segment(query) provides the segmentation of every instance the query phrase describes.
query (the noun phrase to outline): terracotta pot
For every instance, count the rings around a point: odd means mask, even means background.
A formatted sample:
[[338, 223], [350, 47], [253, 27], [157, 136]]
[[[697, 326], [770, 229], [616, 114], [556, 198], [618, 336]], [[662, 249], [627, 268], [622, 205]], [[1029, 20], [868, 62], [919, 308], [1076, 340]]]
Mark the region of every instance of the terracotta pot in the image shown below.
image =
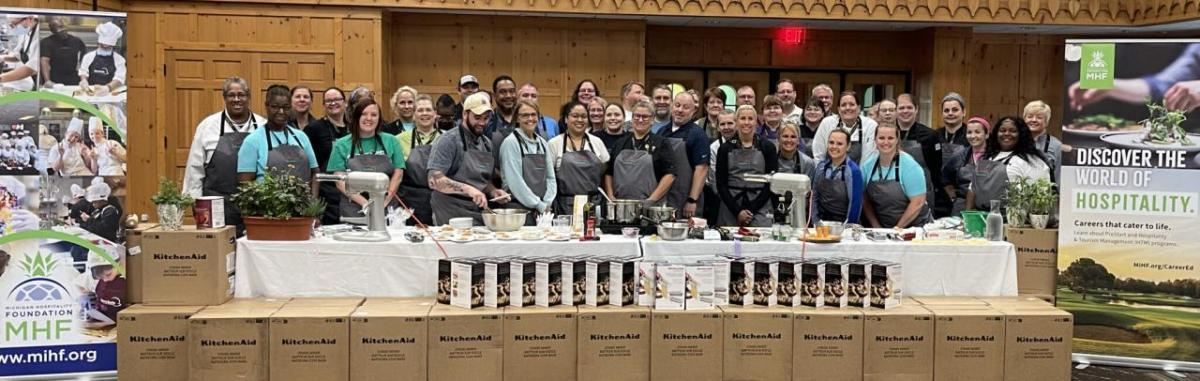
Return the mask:
[[292, 241], [304, 241], [310, 239], [314, 218], [312, 217], [296, 217], [282, 220], [248, 216], [243, 218], [246, 229], [246, 237], [251, 240]]

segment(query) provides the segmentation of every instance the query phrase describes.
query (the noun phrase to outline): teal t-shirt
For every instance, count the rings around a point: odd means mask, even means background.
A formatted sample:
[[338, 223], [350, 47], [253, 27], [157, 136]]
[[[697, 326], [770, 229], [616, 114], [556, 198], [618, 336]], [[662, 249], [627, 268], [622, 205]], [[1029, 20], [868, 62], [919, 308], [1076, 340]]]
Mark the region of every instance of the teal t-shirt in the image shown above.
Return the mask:
[[[926, 181], [923, 168], [909, 154], [901, 152], [899, 156], [899, 181], [903, 188], [906, 196], [910, 198], [927, 193]], [[875, 168], [879, 158], [877, 153], [866, 160], [861, 167], [865, 185], [880, 180], [896, 180], [896, 159], [891, 166], [882, 166]]]
[[296, 145], [302, 147], [308, 157], [309, 168], [317, 168], [318, 164], [310, 142], [306, 134], [300, 130], [290, 127], [278, 132], [271, 131], [265, 126], [261, 126], [246, 136], [238, 153], [238, 159], [237, 172], [242, 173], [256, 173], [256, 180], [262, 180], [268, 160], [270, 148], [285, 145]]
[[[360, 139], [360, 147], [354, 150], [354, 155], [373, 154], [382, 154], [387, 155], [396, 169], [405, 169], [405, 158], [394, 135], [381, 132], [375, 137]], [[326, 169], [329, 173], [347, 170], [347, 165], [351, 152], [351, 136], [347, 135], [335, 141]]]

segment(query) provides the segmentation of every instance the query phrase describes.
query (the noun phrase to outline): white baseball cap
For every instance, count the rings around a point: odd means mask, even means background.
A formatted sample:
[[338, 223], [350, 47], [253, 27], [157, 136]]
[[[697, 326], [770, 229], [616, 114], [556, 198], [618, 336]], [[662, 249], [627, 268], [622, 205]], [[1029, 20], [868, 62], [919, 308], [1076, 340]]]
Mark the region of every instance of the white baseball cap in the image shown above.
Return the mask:
[[490, 103], [490, 99], [486, 93], [478, 92], [467, 97], [463, 104], [463, 109], [467, 110], [476, 115], [482, 115], [487, 112], [492, 111], [492, 108]]
[[468, 74], [461, 77], [459, 83], [460, 87], [470, 83], [474, 83], [477, 87], [479, 84], [475, 76], [471, 75], [472, 74]]

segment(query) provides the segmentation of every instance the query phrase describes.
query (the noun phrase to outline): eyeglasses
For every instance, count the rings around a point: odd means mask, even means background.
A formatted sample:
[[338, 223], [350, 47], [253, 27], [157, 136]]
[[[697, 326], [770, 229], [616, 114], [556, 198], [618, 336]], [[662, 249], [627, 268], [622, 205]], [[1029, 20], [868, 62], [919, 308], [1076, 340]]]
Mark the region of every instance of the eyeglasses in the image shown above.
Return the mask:
[[642, 120], [642, 121], [651, 119], [653, 115], [647, 114], [633, 114], [632, 119], [637, 120]]
[[539, 116], [538, 115], [537, 113], [522, 113], [518, 115], [519, 118], [524, 119], [535, 119]]

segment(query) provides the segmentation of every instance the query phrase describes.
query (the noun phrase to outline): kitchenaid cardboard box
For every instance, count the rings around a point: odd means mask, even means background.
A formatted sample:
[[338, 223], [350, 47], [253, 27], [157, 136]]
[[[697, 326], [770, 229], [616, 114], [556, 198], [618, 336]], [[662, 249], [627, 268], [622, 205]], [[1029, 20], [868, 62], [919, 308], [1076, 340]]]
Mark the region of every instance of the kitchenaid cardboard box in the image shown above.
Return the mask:
[[692, 310], [713, 310], [716, 308], [715, 299], [715, 288], [716, 284], [715, 279], [714, 267], [708, 264], [702, 264], [698, 263], [687, 265], [685, 271], [686, 275], [685, 294], [685, 309]]
[[430, 381], [450, 381], [473, 380], [479, 381], [502, 380], [503, 374], [503, 311], [498, 309], [484, 308], [469, 310], [443, 305], [435, 305], [429, 313], [428, 341], [428, 371]]
[[142, 266], [143, 257], [142, 238], [144, 232], [158, 226], [157, 224], [145, 223], [141, 223], [135, 229], [126, 229], [126, 242], [127, 254], [125, 257], [126, 287], [126, 298], [127, 304], [140, 304], [143, 302], [142, 295], [143, 291]]
[[1005, 381], [1041, 380], [1050, 381], [1070, 380], [1072, 340], [1073, 332], [1073, 316], [1065, 311], [1044, 307], [1022, 308], [998, 307], [1005, 315], [1006, 322], [1005, 337]]
[[510, 301], [510, 265], [506, 258], [489, 258], [483, 260], [484, 264], [484, 306], [495, 308], [508, 306]]
[[357, 308], [357, 304], [351, 304], [320, 306], [289, 303], [273, 314], [270, 320], [270, 363], [271, 367], [270, 380], [277, 381], [311, 380], [334, 381], [349, 379], [349, 350], [350, 316]]
[[396, 301], [389, 303], [369, 298], [366, 303], [356, 309], [350, 320], [350, 381], [376, 381], [403, 375], [405, 380], [420, 381], [427, 381], [427, 361], [426, 352], [428, 344], [427, 335], [429, 310], [435, 302], [431, 299], [425, 299], [421, 302], [411, 301]]
[[536, 276], [537, 268], [536, 261], [526, 258], [514, 257], [510, 258], [509, 269], [510, 290], [509, 305], [517, 307], [526, 307], [535, 305], [535, 298], [537, 287]]
[[549, 307], [563, 304], [563, 294], [564, 290], [562, 262], [555, 258], [544, 258], [538, 260], [535, 265], [536, 269], [535, 278], [535, 305], [542, 307]]
[[825, 262], [825, 278], [824, 301], [826, 306], [833, 307], [843, 308], [848, 306], [848, 297], [847, 292], [848, 284], [847, 277], [849, 270], [849, 261], [844, 259], [831, 259]]
[[722, 314], [717, 311], [666, 311], [656, 310], [652, 312], [651, 337], [651, 381], [688, 381], [721, 380], [722, 376], [723, 328]]
[[656, 274], [658, 263], [650, 261], [641, 261], [637, 263], [637, 275], [638, 279], [637, 292], [637, 306], [654, 307], [656, 299], [658, 298], [658, 292]]
[[792, 335], [793, 329], [792, 313], [791, 309], [754, 307], [722, 306], [724, 339], [723, 348], [723, 380], [729, 381], [752, 380], [790, 380], [792, 375], [793, 343]]
[[800, 306], [800, 278], [799, 274], [803, 269], [803, 261], [798, 258], [782, 260], [777, 264], [777, 282], [776, 293], [777, 305], [788, 307]]
[[659, 263], [655, 267], [655, 274], [654, 278], [656, 299], [654, 301], [654, 308], [657, 310], [681, 310], [685, 309], [686, 288], [687, 278], [685, 265]]
[[324, 306], [349, 306], [356, 307], [364, 303], [365, 298], [359, 297], [314, 297], [312, 298], [295, 298], [288, 302], [287, 307], [304, 306], [315, 306], [319, 307]]
[[729, 305], [747, 306], [754, 305], [753, 288], [754, 290], [754, 271], [755, 265], [752, 259], [745, 258], [740, 258], [730, 261], [729, 290]]
[[121, 311], [118, 315], [120, 330], [118, 337], [118, 369], [127, 370], [120, 374], [121, 380], [146, 381], [169, 381], [186, 380], [188, 376], [188, 318], [205, 307], [198, 306], [171, 306], [155, 307], [140, 305], [135, 305]]
[[504, 339], [504, 359], [503, 372], [505, 380], [542, 381], [572, 381], [576, 380], [577, 364], [577, 337], [576, 318], [577, 308], [572, 306], [560, 306], [549, 308], [511, 308], [505, 310], [503, 327]]
[[949, 306], [970, 306], [985, 307], [989, 305], [979, 298], [971, 297], [939, 296], [922, 296], [920, 297], [913, 297], [912, 300], [924, 306], [934, 306], [938, 307]]
[[235, 235], [233, 226], [224, 228], [199, 230], [186, 228], [176, 231], [165, 231], [158, 227], [145, 231], [142, 236], [141, 265], [143, 300], [147, 305], [218, 305], [232, 298], [235, 263]]
[[706, 260], [699, 262], [713, 267], [714, 275], [714, 304], [717, 306], [724, 306], [729, 304], [729, 291], [731, 263], [729, 260], [722, 258], [712, 260]]
[[1053, 295], [1055, 293], [1056, 277], [1058, 270], [1057, 262], [1058, 250], [1058, 229], [1006, 228], [1005, 236], [1007, 240], [1015, 246], [1017, 257], [1017, 269], [1018, 293], [1023, 294]]
[[624, 258], [617, 258], [610, 262], [609, 277], [610, 282], [609, 287], [609, 304], [616, 306], [630, 306], [635, 304], [638, 298], [637, 263], [635, 258], [629, 257]]
[[972, 306], [926, 306], [935, 315], [934, 366], [934, 380], [959, 380], [968, 374], [973, 381], [1002, 381], [1004, 372], [1004, 338], [1005, 326], [1003, 313], [986, 307]]
[[862, 260], [858, 260], [849, 264], [846, 276], [847, 280], [847, 302], [849, 307], [859, 307], [863, 308], [870, 307], [871, 281], [870, 277], [872, 269], [871, 263]]
[[283, 299], [238, 299], [219, 306], [209, 307], [193, 315], [189, 320], [189, 380], [194, 381], [269, 381], [269, 318], [288, 302]]
[[588, 258], [586, 265], [585, 305], [594, 306], [609, 305], [610, 303], [611, 286], [610, 281], [610, 258], [602, 257]]
[[801, 306], [816, 307], [824, 306], [825, 266], [825, 260], [821, 259], [806, 259], [801, 266], [802, 269], [797, 273], [800, 290], [799, 298]]
[[793, 355], [792, 368], [793, 380], [802, 381], [860, 381], [863, 377], [863, 315], [860, 309], [844, 309], [800, 307], [793, 309]]
[[768, 259], [764, 259], [754, 263], [753, 305], [769, 307], [777, 305], [777, 298], [776, 291], [778, 279], [778, 262]]
[[578, 318], [578, 368], [577, 377], [579, 381], [650, 381], [650, 356], [651, 312], [648, 307], [585, 307], [579, 307]]
[[469, 309], [474, 308], [483, 307], [484, 303], [484, 263], [479, 261], [457, 260], [451, 266], [450, 304], [457, 307]]
[[932, 313], [923, 307], [912, 305], [904, 305], [885, 310], [873, 309], [864, 310], [864, 380], [933, 380], [933, 364], [935, 323]]

